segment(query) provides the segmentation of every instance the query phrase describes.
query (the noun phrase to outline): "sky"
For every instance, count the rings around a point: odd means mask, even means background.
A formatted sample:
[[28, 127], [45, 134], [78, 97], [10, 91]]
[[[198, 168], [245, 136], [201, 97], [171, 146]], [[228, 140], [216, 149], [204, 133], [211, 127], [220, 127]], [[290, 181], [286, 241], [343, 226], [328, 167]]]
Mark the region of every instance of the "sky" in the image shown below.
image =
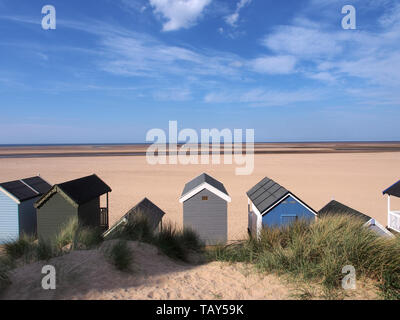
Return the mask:
[[[145, 142], [147, 132], [155, 127], [167, 130], [169, 121], [177, 120], [179, 129], [255, 129], [255, 141], [400, 141], [400, 2], [393, 0], [140, 0], [0, 0], [0, 144], [83, 143], [130, 143]], [[342, 7], [349, 4], [356, 8], [356, 29], [342, 29]], [[56, 9], [56, 29], [42, 29], [42, 8], [50, 4]]]

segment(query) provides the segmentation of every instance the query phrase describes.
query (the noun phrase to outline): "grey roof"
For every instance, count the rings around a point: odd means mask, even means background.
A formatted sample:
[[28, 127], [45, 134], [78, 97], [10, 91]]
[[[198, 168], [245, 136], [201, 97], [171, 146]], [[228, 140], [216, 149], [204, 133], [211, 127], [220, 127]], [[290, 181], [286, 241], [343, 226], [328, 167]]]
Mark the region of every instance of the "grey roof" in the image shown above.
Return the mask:
[[181, 196], [185, 195], [194, 189], [198, 186], [205, 182], [214, 187], [225, 194], [229, 196], [229, 195], [223, 184], [212, 177], [205, 173], [203, 173], [186, 184], [183, 191]]
[[318, 216], [321, 217], [329, 215], [348, 215], [360, 218], [361, 219], [366, 222], [370, 220], [372, 218], [358, 211], [339, 202], [335, 200], [332, 200], [326, 205], [318, 212]]
[[39, 176], [28, 178], [16, 180], [8, 182], [0, 183], [0, 186], [13, 196], [20, 201], [25, 201], [42, 195], [51, 189], [51, 185], [49, 184]]
[[126, 213], [124, 217], [125, 218], [131, 219], [132, 218], [136, 215], [142, 215], [147, 219], [154, 229], [156, 228], [162, 219], [165, 214], [166, 213], [148, 199], [146, 198], [145, 198]]
[[252, 202], [256, 207], [259, 212], [262, 213], [272, 206], [281, 199], [289, 193], [289, 191], [271, 179], [267, 177], [263, 179], [247, 192], [247, 195]]
[[383, 194], [394, 195], [392, 196], [400, 197], [400, 180], [394, 184], [385, 190], [384, 189]]
[[157, 228], [165, 214], [161, 209], [148, 199], [144, 198], [143, 200], [136, 205], [131, 209], [114, 224], [109, 230], [104, 233], [105, 237], [119, 231], [121, 227], [128, 221], [140, 215], [146, 219], [154, 230]]

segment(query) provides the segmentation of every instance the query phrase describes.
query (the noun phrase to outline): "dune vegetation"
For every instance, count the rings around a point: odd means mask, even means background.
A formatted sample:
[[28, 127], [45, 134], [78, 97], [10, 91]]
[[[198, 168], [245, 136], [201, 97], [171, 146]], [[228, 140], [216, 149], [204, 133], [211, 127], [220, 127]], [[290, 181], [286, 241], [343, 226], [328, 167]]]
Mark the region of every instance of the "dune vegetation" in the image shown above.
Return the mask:
[[147, 243], [156, 246], [159, 250], [172, 259], [189, 262], [189, 258], [192, 253], [201, 253], [205, 247], [197, 235], [192, 229], [179, 229], [175, 226], [171, 224], [167, 224], [159, 230], [153, 230], [150, 223], [139, 214], [135, 219], [131, 219], [124, 224], [119, 226], [116, 230], [105, 237], [99, 229], [80, 226], [77, 219], [72, 219], [62, 227], [59, 233], [52, 239], [37, 239], [28, 235], [21, 235], [18, 240], [6, 243], [3, 247], [4, 254], [0, 256], [0, 291], [10, 284], [8, 274], [10, 270], [19, 266], [39, 261], [46, 261], [51, 259], [68, 253], [75, 250], [87, 250], [99, 248], [102, 242], [110, 240], [110, 246], [106, 246], [104, 253], [108, 261], [121, 271], [131, 271], [132, 254], [127, 245], [127, 241], [137, 241]]
[[314, 223], [298, 221], [289, 226], [264, 229], [258, 238], [253, 237], [224, 246], [218, 246], [208, 251], [209, 258], [216, 261], [242, 262], [253, 264], [258, 271], [288, 275], [292, 279], [300, 279], [305, 282], [318, 282], [330, 293], [341, 288], [341, 283], [344, 276], [342, 272], [343, 267], [349, 265], [355, 268], [357, 280], [364, 277], [375, 281], [384, 299], [400, 299], [400, 238], [389, 239], [381, 237], [363, 226], [363, 221], [347, 216], [333, 216], [319, 219]]
[[210, 261], [236, 262], [245, 263], [254, 267], [255, 272], [284, 275], [290, 280], [319, 285], [328, 293], [325, 297], [338, 297], [337, 292], [341, 291], [342, 278], [346, 275], [341, 272], [344, 266], [350, 265], [355, 268], [357, 280], [372, 279], [383, 299], [400, 299], [400, 237], [391, 239], [380, 237], [363, 226], [363, 222], [346, 216], [327, 217], [319, 219], [314, 223], [298, 221], [289, 226], [264, 229], [258, 238], [252, 237], [226, 245], [205, 248], [197, 233], [190, 229], [179, 229], [169, 223], [155, 231], [145, 218], [139, 215], [114, 229], [104, 238], [99, 230], [81, 227], [76, 220], [70, 220], [52, 241], [37, 240], [28, 236], [22, 236], [16, 241], [4, 244], [4, 254], [0, 256], [0, 290], [10, 284], [8, 271], [20, 265], [49, 259], [60, 256], [75, 250], [99, 249], [102, 242], [108, 242], [103, 253], [109, 263], [120, 271], [129, 272], [133, 270], [132, 263], [136, 260], [128, 245], [129, 240], [151, 244], [167, 256], [177, 261], [192, 262], [192, 255], [205, 257]]
[[166, 255], [171, 258], [188, 262], [191, 253], [198, 253], [203, 251], [204, 245], [195, 231], [189, 228], [180, 229], [171, 224], [165, 224], [158, 230], [154, 230], [148, 220], [142, 215], [138, 214], [135, 219], [131, 219], [109, 234], [105, 239], [119, 239], [144, 242], [155, 246]]

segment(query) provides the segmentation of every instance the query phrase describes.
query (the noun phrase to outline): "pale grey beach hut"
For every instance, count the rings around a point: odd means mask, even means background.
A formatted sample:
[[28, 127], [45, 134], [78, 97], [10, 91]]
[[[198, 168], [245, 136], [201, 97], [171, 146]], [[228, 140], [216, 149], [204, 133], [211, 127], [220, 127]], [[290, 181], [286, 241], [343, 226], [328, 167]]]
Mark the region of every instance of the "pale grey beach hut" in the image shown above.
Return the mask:
[[36, 235], [37, 227], [37, 223], [36, 210], [34, 206], [35, 201], [48, 191], [52, 186], [39, 176], [32, 177], [23, 179], [0, 183], [0, 244], [7, 242], [16, 240], [23, 234]]
[[184, 226], [192, 229], [197, 232], [202, 240], [208, 245], [213, 245], [227, 242], [228, 224], [228, 203], [232, 201], [229, 195], [223, 184], [205, 173], [203, 173], [186, 184], [179, 200], [183, 205], [183, 222]]

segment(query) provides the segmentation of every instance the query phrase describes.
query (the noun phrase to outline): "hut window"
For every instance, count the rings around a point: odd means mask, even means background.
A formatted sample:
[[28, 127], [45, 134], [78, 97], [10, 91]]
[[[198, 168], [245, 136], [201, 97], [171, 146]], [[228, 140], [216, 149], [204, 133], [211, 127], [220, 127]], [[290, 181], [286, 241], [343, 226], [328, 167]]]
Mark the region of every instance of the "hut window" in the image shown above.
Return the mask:
[[208, 196], [202, 196], [202, 200], [208, 200]]

